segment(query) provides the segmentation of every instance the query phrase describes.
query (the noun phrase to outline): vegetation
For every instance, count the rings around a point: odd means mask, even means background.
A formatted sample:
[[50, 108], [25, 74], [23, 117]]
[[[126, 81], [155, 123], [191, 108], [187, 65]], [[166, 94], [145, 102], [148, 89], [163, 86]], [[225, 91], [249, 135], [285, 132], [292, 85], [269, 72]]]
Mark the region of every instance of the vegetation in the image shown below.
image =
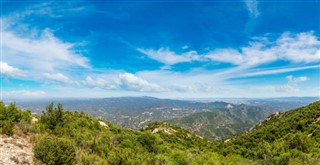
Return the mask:
[[267, 164], [288, 164], [296, 162], [301, 162], [301, 164], [314, 164], [315, 162], [320, 163], [320, 101], [313, 103], [313, 104], [283, 113], [275, 113], [259, 125], [255, 127], [255, 129], [248, 133], [243, 133], [233, 137], [231, 139], [224, 147], [221, 153], [225, 155], [230, 154], [238, 154], [248, 159], [259, 160], [259, 162]]
[[220, 140], [223, 138], [248, 130], [260, 121], [266, 118], [270, 113], [258, 107], [254, 106], [248, 106], [243, 104], [239, 105], [233, 105], [229, 104], [229, 108], [218, 110], [213, 110], [204, 112], [200, 112], [196, 113], [186, 116], [172, 119], [167, 121], [168, 122], [182, 127], [194, 133], [202, 136], [212, 140]]
[[191, 133], [180, 127], [160, 122], [153, 123], [139, 130], [130, 130], [122, 128], [109, 122], [102, 122], [88, 114], [84, 113], [65, 111], [60, 103], [56, 107], [53, 103], [48, 106], [41, 116], [34, 116], [39, 119], [38, 122], [31, 122], [32, 117], [30, 111], [22, 111], [13, 103], [7, 106], [0, 102], [1, 133], [10, 135], [21, 132], [33, 137], [34, 144], [33, 147], [35, 157], [43, 163], [56, 165], [69, 164], [91, 165], [96, 164], [316, 164], [320, 162], [320, 100], [308, 106], [297, 109], [284, 113], [279, 113], [273, 115], [256, 127], [249, 133], [242, 133], [231, 137], [227, 140], [223, 141], [210, 141]]

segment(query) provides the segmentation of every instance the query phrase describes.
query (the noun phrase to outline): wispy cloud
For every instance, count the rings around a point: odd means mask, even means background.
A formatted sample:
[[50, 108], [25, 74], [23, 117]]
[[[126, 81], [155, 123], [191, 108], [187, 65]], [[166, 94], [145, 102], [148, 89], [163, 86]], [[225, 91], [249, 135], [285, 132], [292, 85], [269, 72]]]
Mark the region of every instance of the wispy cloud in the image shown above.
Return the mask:
[[12, 32], [8, 31], [3, 31], [3, 51], [5, 52], [5, 56], [3, 56], [3, 60], [16, 65], [20, 66], [24, 66], [24, 69], [47, 71], [53, 71], [61, 67], [75, 66], [84, 67], [89, 67], [88, 63], [88, 59], [79, 54], [75, 53], [72, 49], [74, 45], [73, 44], [64, 42], [55, 37], [48, 29], [44, 29], [46, 30], [41, 31], [41, 36], [38, 38], [24, 38], [18, 36]]
[[161, 48], [157, 50], [150, 49], [146, 49], [138, 48], [137, 50], [142, 53], [146, 55], [150, 58], [165, 64], [168, 65], [173, 65], [179, 63], [195, 61], [200, 60], [200, 58], [197, 52], [195, 51], [190, 51], [180, 54], [178, 54], [172, 51], [167, 48]]
[[47, 80], [49, 80], [60, 83], [65, 84], [77, 84], [68, 77], [61, 73], [45, 73], [44, 76]]
[[256, 0], [245, 0], [245, 3], [246, 7], [250, 14], [250, 16], [254, 17], [258, 17], [260, 14], [259, 10], [258, 9], [258, 1]]
[[[87, 76], [85, 80], [81, 81], [83, 85], [91, 88], [98, 88], [110, 90], [111, 89], [116, 89], [133, 91], [150, 92], [161, 92], [163, 89], [158, 85], [154, 83], [151, 83], [144, 79], [133, 74], [129, 73], [121, 73], [117, 75], [113, 75], [113, 80], [108, 80], [100, 77], [96, 78], [95, 79], [90, 76]], [[110, 77], [110, 76], [111, 75], [107, 76]]]
[[[53, 12], [50, 5], [44, 3], [42, 4], [33, 6], [19, 13], [12, 13], [9, 15], [5, 15], [0, 18], [4, 26], [1, 28], [3, 41], [2, 45], [3, 55], [3, 61], [1, 64], [3, 74], [9, 77], [20, 78], [39, 81], [47, 80], [70, 84], [71, 80], [64, 76], [62, 73], [69, 69], [86, 69], [90, 68], [89, 59], [79, 53], [80, 51], [75, 49], [77, 43], [66, 42], [56, 37], [51, 29], [47, 28], [42, 29], [34, 28], [27, 24], [24, 24], [25, 20], [31, 16], [38, 15], [54, 17]], [[59, 73], [54, 75], [53, 73]]]
[[217, 62], [221, 62], [230, 63], [235, 65], [246, 66], [255, 66], [272, 62], [277, 60], [281, 60], [288, 61], [295, 63], [314, 63], [320, 61], [320, 42], [318, 38], [311, 32], [305, 32], [303, 33], [294, 34], [288, 33], [283, 33], [280, 37], [273, 41], [265, 37], [255, 37], [253, 41], [250, 42], [249, 46], [243, 47], [239, 50], [235, 49], [221, 49], [215, 50], [203, 56]]
[[299, 83], [309, 80], [309, 78], [305, 76], [297, 77], [295, 77], [291, 75], [287, 76], [286, 75], [286, 79], [288, 80], [288, 83], [285, 85], [281, 86], [276, 89], [279, 92], [283, 92], [292, 94], [295, 93], [299, 92], [300, 90], [298, 86]]
[[1, 72], [4, 75], [10, 77], [24, 77], [25, 75], [25, 73], [18, 68], [11, 66], [7, 63], [3, 62], [0, 62]]
[[245, 73], [241, 75], [242, 77], [253, 76], [259, 76], [266, 75], [277, 74], [290, 72], [302, 70], [311, 69], [319, 68], [320, 70], [320, 65], [312, 65], [310, 66], [295, 67], [289, 68], [281, 68], [269, 69], [261, 71], [253, 71], [246, 73]]
[[298, 83], [305, 81], [307, 81], [309, 78], [305, 76], [297, 77], [295, 77], [291, 75], [287, 76], [286, 79], [287, 79], [289, 84], [296, 85]]
[[129, 73], [124, 73], [119, 75], [120, 83], [121, 88], [122, 88], [135, 91], [152, 92], [158, 92], [162, 90], [159, 85], [152, 83], [148, 82], [148, 81], [134, 75]]
[[[160, 62], [167, 66], [184, 62], [199, 61], [210, 63], [224, 63], [233, 64], [234, 68], [226, 69], [218, 73], [220, 75], [230, 75], [236, 73], [242, 73], [237, 75], [238, 77], [253, 76], [272, 74], [281, 73], [314, 68], [318, 68], [318, 65], [311, 65], [320, 62], [320, 40], [311, 32], [305, 32], [296, 34], [286, 33], [283, 34], [274, 40], [267, 37], [257, 37], [253, 38], [249, 45], [238, 49], [228, 48], [222, 48], [213, 50], [203, 54], [199, 54], [195, 51], [188, 51], [182, 54], [178, 54], [166, 48], [162, 48], [155, 50], [150, 49], [146, 50], [138, 49], [143, 53], [144, 53], [151, 58]], [[252, 71], [252, 68], [271, 63], [276, 61], [286, 61], [291, 63], [301, 65], [298, 67], [289, 68], [265, 69], [260, 67], [258, 71]]]
[[113, 89], [117, 89], [119, 85], [119, 84], [113, 81], [108, 81], [102, 78], [95, 78], [95, 79], [90, 76], [87, 76], [82, 82], [83, 85], [90, 88], [98, 88], [108, 90]]

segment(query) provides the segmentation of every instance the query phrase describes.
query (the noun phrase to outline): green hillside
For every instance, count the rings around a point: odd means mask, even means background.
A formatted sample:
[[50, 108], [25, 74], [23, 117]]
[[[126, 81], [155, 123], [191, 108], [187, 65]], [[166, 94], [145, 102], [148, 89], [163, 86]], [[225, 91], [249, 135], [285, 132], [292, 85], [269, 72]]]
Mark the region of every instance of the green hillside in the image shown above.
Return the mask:
[[269, 117], [250, 132], [237, 135], [228, 139], [224, 149], [222, 153], [225, 155], [232, 153], [241, 155], [249, 159], [258, 160], [264, 160], [260, 163], [273, 164], [286, 164], [290, 163], [295, 164], [315, 164], [319, 163], [320, 153], [320, 100], [307, 106], [281, 113], [275, 113]]
[[121, 128], [109, 122], [103, 122], [85, 113], [73, 112], [63, 110], [61, 103], [56, 106], [50, 104], [42, 115], [33, 117], [30, 111], [22, 111], [16, 107], [13, 103], [7, 106], [0, 102], [0, 133], [9, 136], [27, 136], [32, 139], [34, 155], [38, 163], [43, 163], [52, 165], [69, 164], [91, 165], [100, 164], [173, 164], [273, 164], [320, 164], [320, 100], [308, 106], [300, 108], [284, 113], [274, 114], [250, 132], [235, 135], [224, 141], [211, 141], [202, 138], [180, 127], [164, 123], [158, 122], [150, 124], [140, 130], [132, 130]]
[[235, 134], [241, 132], [248, 130], [260, 121], [265, 119], [269, 113], [269, 111], [264, 110], [258, 107], [241, 104], [236, 106], [234, 105], [227, 109], [217, 111], [213, 111], [201, 112], [189, 115], [184, 117], [176, 118], [166, 121], [168, 122], [182, 127], [194, 133], [213, 140], [218, 140]]

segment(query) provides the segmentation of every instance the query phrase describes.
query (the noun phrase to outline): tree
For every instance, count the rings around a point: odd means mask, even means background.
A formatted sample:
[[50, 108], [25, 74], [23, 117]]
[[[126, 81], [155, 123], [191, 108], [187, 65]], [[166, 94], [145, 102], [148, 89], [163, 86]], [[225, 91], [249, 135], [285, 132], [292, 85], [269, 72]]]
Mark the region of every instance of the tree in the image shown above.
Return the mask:
[[57, 126], [63, 123], [63, 106], [60, 102], [57, 107], [54, 107], [54, 103], [52, 101], [46, 108], [46, 112], [43, 112], [43, 116], [41, 118], [40, 122], [46, 125], [50, 130], [54, 130]]

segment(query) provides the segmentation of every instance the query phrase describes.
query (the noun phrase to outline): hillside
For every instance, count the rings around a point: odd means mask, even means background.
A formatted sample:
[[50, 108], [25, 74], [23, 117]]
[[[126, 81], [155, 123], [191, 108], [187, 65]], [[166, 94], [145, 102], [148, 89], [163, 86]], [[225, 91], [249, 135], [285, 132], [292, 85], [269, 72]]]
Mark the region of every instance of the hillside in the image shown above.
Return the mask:
[[269, 112], [264, 110], [261, 108], [253, 106], [248, 106], [243, 104], [237, 105], [228, 104], [228, 108], [224, 110], [216, 111], [210, 111], [195, 113], [184, 117], [176, 118], [167, 121], [168, 122], [182, 127], [196, 134], [200, 135], [209, 139], [218, 140], [235, 134], [241, 132], [248, 130], [260, 121], [264, 120], [269, 114]]
[[267, 119], [258, 125], [249, 133], [242, 133], [226, 140], [225, 148], [222, 153], [227, 154], [231, 153], [238, 154], [250, 159], [262, 159], [264, 163], [277, 164], [286, 164], [295, 162], [297, 164], [318, 164], [320, 156], [320, 100], [309, 105], [286, 112], [281, 112], [275, 113], [267, 118]]
[[[161, 122], [152, 123], [139, 130], [130, 130], [122, 128], [112, 123], [96, 119], [85, 113], [73, 112], [64, 110], [61, 104], [54, 106], [54, 104], [49, 104], [43, 114], [32, 118], [31, 111], [22, 111], [13, 103], [7, 106], [0, 102], [0, 133], [9, 136], [14, 136], [16, 140], [25, 137], [30, 137], [30, 144], [21, 147], [28, 152], [33, 151], [35, 164], [42, 162], [46, 164], [78, 164], [82, 165], [95, 164], [188, 164], [320, 164], [320, 101], [307, 106], [283, 113], [276, 113], [256, 127], [251, 132], [238, 134], [228, 138], [223, 141], [211, 141], [190, 132], [180, 127]], [[8, 141], [9, 145], [17, 141]], [[5, 136], [1, 136], [2, 141]], [[6, 158], [2, 160], [7, 160], [11, 158]]]

